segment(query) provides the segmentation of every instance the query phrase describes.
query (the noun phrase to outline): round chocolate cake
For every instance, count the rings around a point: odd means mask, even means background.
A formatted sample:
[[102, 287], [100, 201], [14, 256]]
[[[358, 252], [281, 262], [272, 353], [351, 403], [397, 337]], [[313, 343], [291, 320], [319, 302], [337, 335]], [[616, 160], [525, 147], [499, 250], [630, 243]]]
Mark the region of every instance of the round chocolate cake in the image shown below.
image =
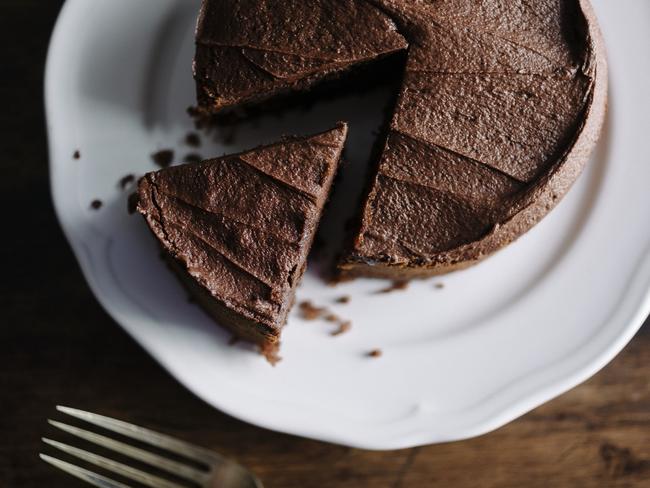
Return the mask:
[[438, 274], [471, 265], [518, 238], [551, 210], [577, 178], [600, 132], [606, 105], [607, 69], [604, 49], [594, 14], [587, 0], [485, 0], [477, 2], [453, 0], [204, 0], [197, 28], [197, 48], [194, 68], [200, 111], [213, 114], [229, 108], [245, 106], [295, 91], [304, 91], [384, 58], [391, 60], [402, 75], [401, 86], [384, 137], [383, 147], [358, 217], [356, 231], [339, 265], [343, 276], [372, 276], [403, 279]]

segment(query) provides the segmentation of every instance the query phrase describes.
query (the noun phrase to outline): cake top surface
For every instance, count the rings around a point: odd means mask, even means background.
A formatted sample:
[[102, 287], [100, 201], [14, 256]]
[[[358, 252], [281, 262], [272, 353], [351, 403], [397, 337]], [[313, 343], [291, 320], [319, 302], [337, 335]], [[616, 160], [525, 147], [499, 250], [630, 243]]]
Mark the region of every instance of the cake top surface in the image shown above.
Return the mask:
[[197, 24], [196, 38], [197, 48], [194, 71], [201, 108], [211, 111], [272, 95], [288, 85], [308, 77], [322, 77], [352, 65], [372, 60], [380, 56], [404, 49], [407, 45], [391, 18], [375, 7], [363, 0], [204, 0]]
[[215, 298], [232, 310], [271, 329], [282, 327], [294, 284], [294, 278], [299, 277], [330, 185], [337, 168], [348, 126], [341, 123], [333, 129], [313, 136], [287, 139], [280, 142], [248, 151], [196, 163], [170, 167], [144, 176], [138, 184], [138, 211], [144, 215], [151, 229], [165, 249], [184, 266], [190, 276]]

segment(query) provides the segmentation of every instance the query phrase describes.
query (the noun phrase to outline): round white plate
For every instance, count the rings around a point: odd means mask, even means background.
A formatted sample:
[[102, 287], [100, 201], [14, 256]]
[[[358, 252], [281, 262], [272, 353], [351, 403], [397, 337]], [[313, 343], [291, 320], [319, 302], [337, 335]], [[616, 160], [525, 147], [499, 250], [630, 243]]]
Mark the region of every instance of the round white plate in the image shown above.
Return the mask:
[[[69, 0], [64, 7], [51, 40], [45, 84], [50, 150], [52, 191], [58, 216], [92, 290], [107, 311], [170, 372], [197, 395], [224, 412], [257, 425], [284, 432], [363, 448], [388, 449], [466, 438], [494, 429], [587, 379], [612, 359], [631, 338], [650, 310], [650, 159], [646, 144], [650, 133], [650, 55], [650, 3], [646, 0], [594, 1], [609, 51], [611, 75], [610, 109], [602, 140], [587, 169], [559, 207], [520, 240], [478, 266], [434, 280], [412, 283], [407, 290], [378, 294], [388, 283], [366, 279], [329, 288], [310, 270], [298, 291], [298, 300], [309, 299], [352, 321], [352, 331], [332, 338], [333, 324], [302, 321], [295, 309], [283, 334], [282, 361], [275, 368], [246, 346], [227, 346], [229, 336], [187, 300], [185, 292], [159, 258], [157, 247], [141, 217], [126, 214], [126, 193], [116, 183], [123, 175], [156, 169], [149, 156], [156, 149], [173, 147], [178, 159], [194, 150], [182, 142], [192, 124], [184, 109], [195, 102], [191, 66], [197, 0]], [[248, 148], [287, 133], [309, 133], [326, 128], [339, 119], [351, 121], [347, 166], [333, 206], [341, 208], [362, 177], [373, 131], [379, 123], [386, 90], [375, 90], [361, 98], [350, 97], [242, 127], [234, 144], [205, 144], [197, 150], [205, 157]], [[92, 210], [89, 203], [97, 197], [105, 203], [100, 210]], [[367, 351], [381, 347], [382, 358], [368, 358]], [[350, 304], [335, 304], [336, 297], [351, 295]], [[82, 157], [71, 157], [78, 148]]]

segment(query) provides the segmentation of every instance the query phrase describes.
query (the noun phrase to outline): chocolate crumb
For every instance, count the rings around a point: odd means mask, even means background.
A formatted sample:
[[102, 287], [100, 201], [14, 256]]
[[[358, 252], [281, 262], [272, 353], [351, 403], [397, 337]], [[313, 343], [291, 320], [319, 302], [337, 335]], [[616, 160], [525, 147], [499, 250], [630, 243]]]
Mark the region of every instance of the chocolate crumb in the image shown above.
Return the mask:
[[282, 360], [282, 358], [278, 353], [278, 348], [277, 346], [270, 349], [262, 349], [261, 352], [265, 357], [268, 362], [273, 366], [277, 365], [276, 364]]
[[186, 135], [185, 139], [185, 143], [190, 146], [194, 147], [198, 147], [201, 145], [201, 141], [199, 135], [195, 132], [188, 132]]
[[299, 308], [301, 312], [303, 318], [307, 320], [314, 320], [322, 316], [326, 312], [325, 308], [319, 307], [314, 306], [310, 301], [304, 301], [299, 304]]
[[325, 320], [329, 322], [339, 322], [340, 320], [340, 318], [335, 314], [331, 313], [327, 313], [324, 317]]
[[237, 335], [233, 334], [230, 338], [228, 342], [228, 345], [232, 346], [239, 342], [240, 340], [240, 339]]
[[336, 303], [342, 304], [346, 304], [350, 302], [351, 298], [349, 295], [345, 295], [335, 299]]
[[189, 153], [184, 157], [184, 161], [188, 163], [197, 163], [203, 160], [202, 156], [196, 153]]
[[138, 196], [137, 192], [134, 192], [129, 195], [127, 202], [127, 209], [129, 214], [133, 214], [136, 212], [138, 203]]
[[374, 349], [367, 353], [368, 356], [370, 357], [377, 358], [382, 356], [382, 350], [377, 348], [378, 349]]
[[344, 321], [339, 323], [339, 328], [330, 333], [333, 336], [337, 336], [346, 332], [350, 330], [352, 325], [351, 321]]
[[124, 189], [135, 181], [135, 175], [131, 174], [128, 174], [124, 176], [119, 180], [119, 186], [123, 189]]
[[96, 199], [91, 202], [90, 206], [93, 210], [97, 210], [101, 208], [103, 204], [101, 200], [97, 199]]
[[404, 290], [408, 287], [409, 283], [408, 281], [400, 280], [394, 280], [389, 287], [380, 290], [376, 293], [387, 293], [400, 290]]
[[436, 283], [435, 283], [434, 287], [437, 289], [443, 289], [444, 287], [444, 283], [440, 282]]
[[186, 109], [187, 113], [193, 121], [194, 127], [198, 130], [209, 128], [210, 124], [210, 117], [204, 114], [196, 107], [191, 106]]
[[170, 149], [164, 149], [151, 154], [151, 157], [155, 164], [162, 168], [168, 167], [172, 163], [174, 155], [174, 151]]
[[326, 285], [329, 287], [335, 287], [344, 282], [349, 280], [344, 278], [337, 273], [327, 277]]
[[73, 154], [73, 158], [76, 159], [80, 159], [81, 155], [79, 150], [75, 150]]

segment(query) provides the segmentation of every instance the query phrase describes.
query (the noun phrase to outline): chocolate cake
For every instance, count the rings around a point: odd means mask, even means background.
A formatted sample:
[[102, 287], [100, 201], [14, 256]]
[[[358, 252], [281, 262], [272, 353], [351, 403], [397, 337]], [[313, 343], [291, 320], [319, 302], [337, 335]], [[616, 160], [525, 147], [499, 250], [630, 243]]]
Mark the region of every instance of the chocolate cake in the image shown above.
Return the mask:
[[348, 127], [341, 122], [333, 129], [313, 136], [289, 139], [241, 153], [184, 165], [174, 166], [146, 174], [139, 182], [137, 210], [142, 214], [165, 252], [170, 264], [194, 297], [216, 321], [240, 337], [256, 343], [271, 361], [275, 357], [281, 331], [293, 301], [294, 291], [305, 269], [307, 256], [340, 159]]
[[401, 86], [376, 167], [360, 212], [355, 233], [339, 267], [344, 277], [361, 275], [405, 279], [438, 274], [471, 265], [516, 239], [549, 212], [577, 178], [600, 132], [606, 106], [607, 70], [604, 48], [592, 9], [587, 0], [485, 0], [477, 3], [464, 0], [415, 1], [411, 0], [204, 0], [197, 28], [197, 47], [194, 69], [200, 110], [210, 113], [263, 100], [285, 92], [310, 89], [326, 79], [401, 50], [408, 52], [405, 66], [397, 56], [395, 68], [403, 71]]

